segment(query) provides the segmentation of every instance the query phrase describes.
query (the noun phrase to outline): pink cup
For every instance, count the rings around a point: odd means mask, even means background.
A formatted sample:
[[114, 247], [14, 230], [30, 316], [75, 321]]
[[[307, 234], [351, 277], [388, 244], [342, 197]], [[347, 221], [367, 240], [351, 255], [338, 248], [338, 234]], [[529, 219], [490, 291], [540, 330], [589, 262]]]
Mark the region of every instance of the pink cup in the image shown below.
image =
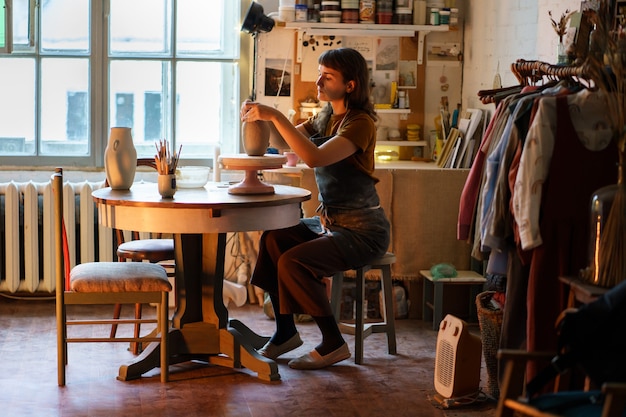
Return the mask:
[[285, 151], [284, 153], [283, 151], [283, 155], [287, 157], [287, 161], [286, 165], [290, 167], [295, 167], [297, 163], [299, 158], [298, 156], [295, 152], [289, 151]]

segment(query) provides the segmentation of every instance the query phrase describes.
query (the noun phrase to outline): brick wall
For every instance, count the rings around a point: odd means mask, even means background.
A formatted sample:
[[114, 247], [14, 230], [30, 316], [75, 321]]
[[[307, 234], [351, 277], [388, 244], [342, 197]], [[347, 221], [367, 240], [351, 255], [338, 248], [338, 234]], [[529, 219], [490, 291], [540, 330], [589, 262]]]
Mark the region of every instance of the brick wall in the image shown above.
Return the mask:
[[470, 107], [493, 109], [493, 105], [483, 106], [478, 99], [476, 94], [479, 90], [492, 88], [493, 80], [498, 68], [498, 63], [503, 86], [516, 85], [517, 81], [509, 69], [511, 63], [520, 58], [531, 60], [540, 60], [548, 62], [555, 62], [558, 39], [553, 30], [548, 13], [549, 10], [558, 19], [566, 9], [573, 10], [580, 10], [580, 0], [556, 0], [540, 1], [518, 0], [486, 0], [476, 1], [465, 0], [456, 2], [464, 12], [465, 31], [463, 101], [464, 108]]

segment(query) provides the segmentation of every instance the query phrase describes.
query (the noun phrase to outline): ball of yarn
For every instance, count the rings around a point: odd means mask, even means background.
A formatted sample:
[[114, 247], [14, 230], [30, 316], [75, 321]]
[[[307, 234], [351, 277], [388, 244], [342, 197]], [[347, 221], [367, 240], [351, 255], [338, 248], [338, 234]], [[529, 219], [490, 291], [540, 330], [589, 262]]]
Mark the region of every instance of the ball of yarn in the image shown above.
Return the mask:
[[433, 279], [448, 278], [452, 278], [458, 275], [456, 268], [450, 264], [443, 263], [432, 266], [430, 270]]

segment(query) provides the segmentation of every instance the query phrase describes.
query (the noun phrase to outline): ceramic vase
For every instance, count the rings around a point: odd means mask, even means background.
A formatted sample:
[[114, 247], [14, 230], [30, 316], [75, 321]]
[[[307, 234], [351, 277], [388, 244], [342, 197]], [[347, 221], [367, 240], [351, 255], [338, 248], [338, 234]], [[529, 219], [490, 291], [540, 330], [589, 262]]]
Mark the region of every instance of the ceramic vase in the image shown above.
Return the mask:
[[267, 121], [256, 121], [254, 122], [243, 122], [242, 127], [242, 140], [244, 149], [247, 155], [252, 156], [263, 156], [267, 151], [270, 139], [270, 128]]
[[110, 130], [109, 141], [105, 150], [104, 159], [104, 163], [108, 184], [112, 189], [121, 190], [129, 189], [133, 183], [135, 175], [137, 162], [137, 153], [132, 139], [131, 128], [119, 127], [112, 127]]

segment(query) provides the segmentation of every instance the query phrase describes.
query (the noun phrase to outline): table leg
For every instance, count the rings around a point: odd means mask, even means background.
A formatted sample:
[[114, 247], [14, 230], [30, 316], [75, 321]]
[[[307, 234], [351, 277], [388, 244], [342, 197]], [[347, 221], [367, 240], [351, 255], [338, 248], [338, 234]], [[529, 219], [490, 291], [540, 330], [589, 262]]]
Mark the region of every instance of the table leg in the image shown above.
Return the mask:
[[[276, 362], [259, 354], [256, 349], [263, 346], [263, 344], [251, 344], [256, 341], [265, 340], [270, 340], [257, 335], [240, 322], [236, 320], [231, 320], [231, 324], [236, 327], [228, 326], [228, 329], [221, 329], [220, 334], [220, 347], [221, 353], [227, 356], [233, 361], [231, 366], [235, 368], [242, 366], [256, 373], [259, 379], [267, 381], [272, 381], [279, 380], [280, 376]], [[223, 364], [219, 363], [220, 357], [217, 357], [218, 361], [214, 361], [212, 356], [211, 362], [227, 367], [230, 363]], [[244, 333], [240, 332], [241, 329]]]
[[[151, 370], [160, 366], [160, 343], [156, 342], [151, 342], [142, 352], [142, 353], [129, 363], [124, 365], [120, 366], [117, 379], [123, 381], [127, 381], [141, 378], [143, 374]], [[180, 332], [174, 329], [170, 329], [169, 340], [171, 347], [180, 337]], [[170, 355], [170, 359], [169, 363], [170, 365], [190, 360], [187, 358], [184, 359]]]
[[[226, 233], [197, 235], [175, 235], [176, 286], [177, 308], [172, 320], [173, 328], [170, 332], [170, 364], [183, 362], [193, 359], [203, 359], [217, 365], [238, 368], [243, 366], [257, 373], [259, 379], [271, 381], [280, 379], [276, 363], [258, 354], [256, 350], [264, 345], [270, 339], [258, 335], [238, 320], [229, 320], [222, 294], [223, 286]], [[120, 368], [118, 379], [127, 380], [140, 378], [143, 373], [159, 366], [159, 343], [151, 343], [146, 350], [131, 363]]]

